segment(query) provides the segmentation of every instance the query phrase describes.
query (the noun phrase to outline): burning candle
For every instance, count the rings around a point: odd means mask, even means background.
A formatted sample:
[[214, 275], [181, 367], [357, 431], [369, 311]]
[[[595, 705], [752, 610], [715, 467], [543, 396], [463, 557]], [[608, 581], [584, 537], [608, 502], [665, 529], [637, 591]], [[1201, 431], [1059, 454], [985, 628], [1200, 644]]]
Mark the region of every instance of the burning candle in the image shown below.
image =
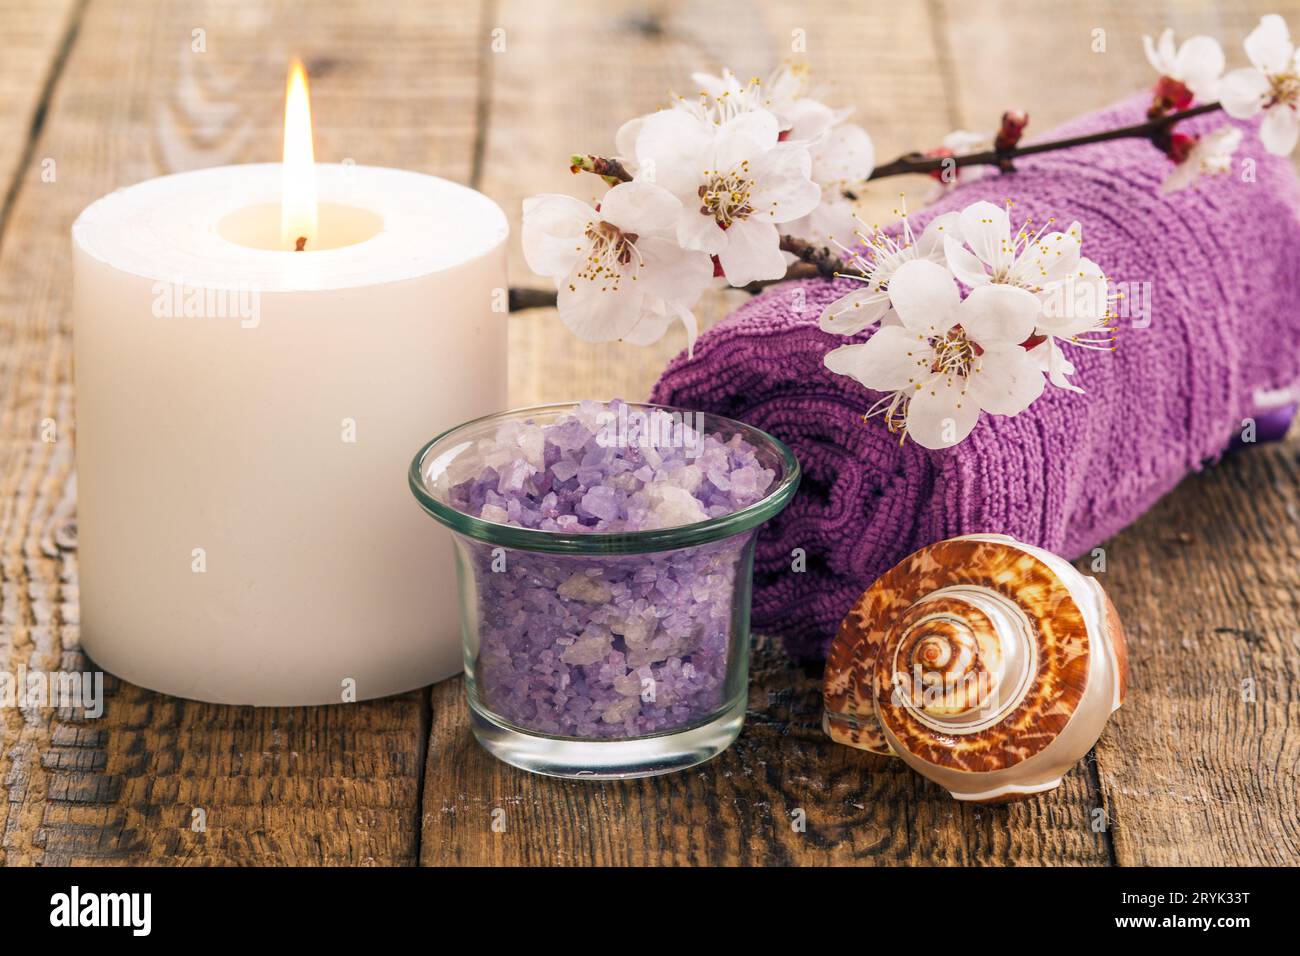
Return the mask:
[[306, 78], [298, 67], [289, 77], [283, 163], [222, 167], [158, 178], [105, 196], [85, 209], [72, 227], [82, 645], [97, 664], [136, 684], [179, 696], [231, 704], [306, 705], [384, 696], [440, 680], [461, 669], [455, 573], [446, 534], [421, 517], [405, 484], [410, 455], [428, 435], [505, 406], [505, 215], [491, 200], [461, 185], [409, 171], [314, 162]]

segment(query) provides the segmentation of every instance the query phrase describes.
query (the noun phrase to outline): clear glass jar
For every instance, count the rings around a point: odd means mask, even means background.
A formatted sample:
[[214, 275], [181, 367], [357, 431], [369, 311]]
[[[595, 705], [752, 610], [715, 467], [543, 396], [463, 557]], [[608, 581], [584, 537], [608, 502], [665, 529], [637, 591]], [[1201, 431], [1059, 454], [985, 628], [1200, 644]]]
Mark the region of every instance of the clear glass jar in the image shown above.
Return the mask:
[[753, 551], [758, 527], [786, 506], [799, 484], [799, 465], [788, 447], [766, 433], [730, 419], [646, 405], [629, 405], [638, 412], [660, 410], [682, 417], [725, 441], [738, 433], [774, 477], [762, 499], [735, 512], [676, 527], [630, 532], [557, 532], [496, 523], [466, 514], [449, 503], [448, 467], [462, 456], [473, 456], [479, 440], [492, 437], [507, 420], [545, 425], [577, 411], [576, 402], [506, 412], [468, 422], [433, 439], [415, 456], [408, 478], [422, 508], [453, 532], [459, 583], [466, 691], [476, 738], [491, 753], [514, 766], [552, 776], [599, 778], [645, 777], [695, 765], [722, 751], [738, 736], [746, 711]]

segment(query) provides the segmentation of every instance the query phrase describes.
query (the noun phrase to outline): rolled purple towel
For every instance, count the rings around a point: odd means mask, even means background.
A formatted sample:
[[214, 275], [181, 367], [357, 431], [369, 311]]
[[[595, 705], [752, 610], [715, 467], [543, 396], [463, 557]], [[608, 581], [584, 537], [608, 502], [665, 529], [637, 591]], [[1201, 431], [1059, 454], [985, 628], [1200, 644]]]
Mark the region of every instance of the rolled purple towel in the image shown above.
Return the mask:
[[[805, 470], [803, 484], [793, 504], [769, 525], [758, 542], [752, 622], [756, 630], [781, 634], [794, 657], [821, 655], [848, 607], [876, 577], [921, 546], [958, 534], [999, 531], [1074, 559], [1133, 521], [1182, 478], [1222, 453], [1247, 416], [1257, 415], [1256, 392], [1288, 387], [1297, 380], [1300, 352], [1300, 199], [1290, 161], [1266, 154], [1249, 128], [1230, 173], [1163, 197], [1158, 189], [1171, 164], [1145, 140], [1118, 140], [1020, 160], [1016, 174], [989, 176], [962, 184], [914, 218], [917, 231], [933, 216], [983, 200], [1014, 199], [1013, 221], [1081, 221], [1084, 253], [1133, 296], [1149, 289], [1149, 328], [1121, 317], [1117, 351], [1100, 352], [1065, 346], [1084, 395], [1050, 387], [1025, 413], [1010, 418], [984, 415], [968, 439], [951, 449], [932, 451], [890, 435], [880, 420], [860, 418], [881, 395], [824, 368], [823, 355], [850, 340], [819, 330], [821, 308], [854, 286], [851, 280], [790, 282], [766, 291], [701, 337], [692, 360], [681, 354], [669, 366], [651, 394], [655, 402], [724, 414], [763, 428], [790, 444]], [[1076, 135], [1141, 121], [1149, 98], [1142, 96], [1073, 121], [1055, 135]], [[1201, 134], [1231, 121], [1217, 113], [1186, 125]], [[1242, 160], [1253, 167], [1253, 177], [1242, 177]], [[807, 570], [794, 571], [800, 548]]]

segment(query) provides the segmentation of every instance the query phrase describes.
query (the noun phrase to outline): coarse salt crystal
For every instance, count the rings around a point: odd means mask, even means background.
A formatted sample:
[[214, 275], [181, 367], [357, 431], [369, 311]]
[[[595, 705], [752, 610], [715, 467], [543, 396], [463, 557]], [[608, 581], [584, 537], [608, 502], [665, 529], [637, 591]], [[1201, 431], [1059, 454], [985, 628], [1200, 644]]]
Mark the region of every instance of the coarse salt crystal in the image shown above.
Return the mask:
[[[511, 549], [500, 563], [492, 546], [474, 541], [469, 545], [478, 601], [479, 651], [474, 663], [476, 689], [486, 707], [516, 725], [556, 736], [608, 739], [666, 732], [707, 719], [726, 705], [727, 671], [733, 652], [733, 609], [741, 560], [753, 533], [673, 551], [632, 554], [575, 556]], [[698, 433], [662, 412], [642, 418], [620, 410], [620, 403], [583, 402], [575, 413], [548, 424], [511, 421], [455, 459], [438, 480], [452, 506], [488, 521], [572, 535], [594, 532], [630, 532], [684, 526], [747, 507], [762, 499], [776, 478], [739, 434], [725, 438]], [[629, 423], [625, 434], [617, 431], [620, 420]]]

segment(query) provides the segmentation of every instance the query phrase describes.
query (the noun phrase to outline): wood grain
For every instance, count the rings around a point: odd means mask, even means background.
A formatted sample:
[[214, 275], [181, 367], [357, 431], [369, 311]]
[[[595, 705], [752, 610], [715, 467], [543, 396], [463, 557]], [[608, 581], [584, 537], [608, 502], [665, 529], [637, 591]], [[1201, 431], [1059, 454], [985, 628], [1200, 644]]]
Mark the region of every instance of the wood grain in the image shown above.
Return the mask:
[[[975, 809], [958, 805], [895, 762], [839, 748], [821, 736], [817, 674], [791, 670], [768, 641], [758, 644], [748, 725], [733, 749], [705, 767], [657, 780], [614, 784], [568, 783], [532, 777], [495, 763], [469, 741], [466, 716], [451, 707], [459, 681], [435, 688], [422, 850], [423, 862], [522, 863], [1160, 863], [1295, 862], [1297, 819], [1295, 706], [1297, 441], [1287, 446], [1238, 456], [1212, 472], [1188, 480], [1150, 516], [1106, 546], [1112, 562], [1104, 579], [1132, 632], [1132, 696], [1088, 759], [1053, 794], [1009, 807]], [[952, 2], [929, 3], [919, 23], [914, 6], [866, 24], [841, 6], [832, 13], [815, 4], [763, 8], [774, 39], [800, 22], [826, 41], [808, 54], [860, 108], [884, 155], [935, 141], [950, 127], [991, 128], [1004, 108], [1025, 106], [1039, 130], [1150, 83], [1139, 37], [1171, 24], [1181, 31], [1241, 37], [1267, 8], [1257, 4], [1172, 4], [1153, 10], [1117, 2], [1097, 5]], [[581, 394], [613, 395], [613, 380], [651, 381], [622, 346], [581, 347], [529, 316], [521, 352], [551, 356], [533, 365], [517, 397], [538, 400]], [[682, 34], [672, 10], [653, 33], [655, 43], [629, 56], [643, 76], [677, 56], [673, 44]], [[510, 187], [526, 193], [565, 187], [551, 172], [528, 179], [528, 166], [512, 154]], [[1211, 548], [1195, 529], [1170, 535], [1166, 526], [1189, 518], [1233, 531]], [[612, 115], [604, 130], [641, 107], [601, 97], [595, 116]], [[571, 42], [597, 47], [590, 28], [572, 20], [558, 27]], [[1256, 672], [1260, 704], [1241, 702], [1240, 680]], [[500, 144], [510, 115], [491, 113], [491, 139]], [[794, 808], [807, 812], [807, 833], [791, 829]], [[594, 81], [577, 70], [565, 80], [578, 89]], [[1097, 27], [1106, 30], [1106, 52], [1092, 52]], [[489, 826], [498, 807], [506, 812], [504, 833]], [[863, 102], [862, 91], [882, 88], [890, 94]], [[816, 29], [835, 18], [843, 32]], [[1170, 540], [1182, 559], [1170, 568]], [[947, 126], [917, 127], [916, 116]], [[494, 78], [514, 90], [508, 70]], [[550, 149], [567, 154], [571, 136]], [[567, 375], [541, 378], [559, 365]], [[531, 105], [550, 92], [527, 93]]]
[[7, 212], [13, 202], [22, 167], [31, 162], [30, 149], [34, 142], [33, 129], [44, 121], [43, 106], [53, 79], [60, 72], [63, 57], [71, 43], [82, 12], [80, 0], [57, 0], [51, 3], [40, 0], [0, 0], [0, 23], [3, 35], [0, 63], [0, 234]]
[[[943, 793], [896, 763], [833, 745], [821, 732], [819, 676], [793, 670], [772, 644], [759, 643], [747, 728], [729, 752], [702, 768], [654, 780], [610, 784], [570, 783], [533, 777], [493, 761], [472, 742], [459, 679], [434, 688], [421, 862], [516, 864], [1028, 863], [1106, 863], [1110, 858], [1105, 836], [1090, 829], [1091, 810], [1100, 805], [1094, 774], [1077, 770], [1060, 791], [1036, 802], [998, 811], [957, 806]], [[944, 76], [929, 14], [923, 4], [901, 4], [883, 18], [863, 6], [795, 3], [767, 4], [758, 16], [747, 16], [748, 4], [606, 5], [603, 19], [578, 6], [557, 11], [522, 2], [501, 4], [495, 15], [514, 45], [493, 60], [484, 186], [516, 220], [522, 196], [543, 191], [597, 192], [598, 183], [574, 182], [562, 163], [570, 151], [608, 149], [619, 121], [659, 105], [653, 90], [680, 87], [691, 70], [727, 64], [742, 74], [764, 73], [788, 54], [795, 31], [803, 31], [809, 58], [837, 101], [855, 105], [886, 155], [938, 140], [949, 127]], [[641, 398], [683, 340], [679, 329], [654, 348], [580, 345], [565, 333], [553, 313], [527, 312], [512, 320], [512, 403], [619, 394]], [[550, 84], [535, 82], [559, 47], [595, 50], [617, 48], [625, 69], [609, 72], [604, 57], [578, 58]], [[729, 292], [710, 301], [710, 322], [744, 299]], [[807, 831], [793, 830], [793, 810], [805, 810]], [[490, 828], [495, 809], [505, 810], [505, 832]], [[876, 201], [887, 207], [898, 201], [893, 187]], [[923, 181], [910, 184], [916, 198], [930, 187]], [[515, 249], [514, 276], [524, 268]], [[708, 29], [723, 20], [735, 30]]]
[[[105, 710], [0, 707], [0, 863], [666, 864], [1060, 864], [1293, 863], [1300, 858], [1300, 441], [1252, 450], [1188, 479], [1147, 517], [1108, 543], [1103, 578], [1131, 633], [1132, 694], [1092, 754], [1059, 790], [1029, 802], [994, 808], [963, 807], [898, 763], [834, 745], [821, 734], [817, 670], [793, 668], [769, 639], [758, 638], [746, 730], [718, 760], [676, 776], [619, 784], [569, 783], [525, 775], [488, 757], [471, 738], [460, 680], [381, 702], [322, 709], [235, 709], [177, 701], [108, 678]], [[1024, 106], [1033, 131], [1150, 82], [1139, 40], [1166, 25], [1224, 39], [1231, 64], [1243, 61], [1236, 42], [1265, 11], [1300, 21], [1300, 0], [1121, 2], [933, 0], [880, 6], [775, 0], [607, 0], [598, 6], [536, 0], [142, 3], [133, 0], [0, 0], [0, 673], [83, 670], [92, 666], [79, 652], [67, 230], [77, 211], [103, 192], [162, 172], [276, 158], [284, 61], [302, 54], [312, 74], [318, 157], [407, 167], [473, 183], [497, 198], [516, 225], [523, 196], [553, 190], [594, 198], [599, 190], [566, 172], [569, 151], [606, 149], [625, 118], [666, 102], [668, 90], [690, 91], [689, 72], [729, 65], [743, 74], [763, 73], [787, 55], [809, 60], [832, 102], [853, 104], [883, 157], [933, 144], [954, 127], [987, 128], [1009, 106]], [[551, 310], [511, 320], [512, 404], [594, 395], [641, 397], [685, 338], [679, 329], [654, 348], [579, 345]], [[873, 222], [897, 203], [895, 183], [915, 205], [929, 181], [893, 182], [861, 209]], [[741, 301], [739, 292], [710, 294], [700, 316], [707, 327]], [[540, 285], [511, 245], [514, 284]], [[1107, 50], [1092, 52], [1093, 29], [1105, 29]], [[43, 181], [41, 159], [55, 159], [56, 180]]]
[[1188, 479], [1136, 524], [1108, 543], [1105, 583], [1125, 621], [1130, 640], [1131, 698], [1096, 750], [1096, 762], [1111, 821], [1117, 862], [1129, 865], [1296, 865], [1300, 856], [1300, 601], [1300, 435], [1295, 433], [1287, 445], [1248, 450]]
[[951, 81], [954, 125], [973, 130], [995, 130], [1002, 111], [1019, 107], [1030, 114], [1026, 143], [1077, 114], [1093, 110], [1150, 86], [1156, 77], [1143, 52], [1142, 35], [1157, 37], [1165, 27], [1173, 28], [1179, 41], [1200, 32], [1221, 40], [1230, 69], [1248, 64], [1240, 43], [1263, 14], [1277, 12], [1294, 24], [1296, 6], [1289, 0], [1159, 0], [1137, 4], [1123, 0], [1095, 0], [1084, 5], [1063, 0], [1042, 0], [1030, 4], [1007, 0], [929, 0], [945, 40], [946, 62]]
[[[1131, 697], [1093, 753], [1116, 862], [1125, 865], [1295, 864], [1300, 858], [1300, 751], [1296, 653], [1300, 648], [1300, 576], [1296, 458], [1300, 435], [1285, 446], [1250, 450], [1187, 480], [1139, 522], [1106, 544], [1107, 572], [1101, 576], [1125, 622], [1130, 637]], [[944, 1], [938, 11], [953, 51], [951, 66], [959, 124], [977, 128], [1006, 107], [1025, 107], [1040, 133], [1066, 118], [1141, 89], [1153, 75], [1141, 51], [1141, 36], [1173, 27], [1180, 38], [1200, 32], [1221, 38], [1230, 68], [1246, 62], [1239, 43], [1265, 13], [1280, 12], [1294, 25], [1300, 8], [1294, 4], [1194, 0], [1137, 5], [1116, 0], [1065, 9], [1063, 4]], [[1255, 703], [1243, 699], [1247, 680], [1254, 681]], [[1099, 30], [1105, 47], [1093, 48]]]
[[794, 669], [770, 640], [757, 640], [746, 725], [735, 745], [714, 760], [695, 769], [648, 780], [611, 782], [563, 781], [531, 775], [495, 761], [472, 740], [465, 707], [455, 706], [463, 692], [460, 679], [435, 686], [421, 861], [425, 864], [528, 865], [680, 865], [1103, 864], [1109, 861], [1105, 834], [1091, 828], [1091, 811], [1101, 804], [1093, 776], [1085, 766], [1070, 773], [1061, 789], [1036, 800], [1006, 807], [983, 808], [960, 804], [898, 762], [834, 744], [821, 730], [820, 669]]
[[[0, 670], [38, 672], [89, 668], [78, 647], [70, 361], [68, 229], [83, 205], [115, 187], [167, 172], [221, 163], [275, 159], [279, 152], [282, 78], [290, 53], [302, 54], [313, 74], [319, 157], [404, 166], [466, 179], [471, 172], [476, 134], [479, 5], [386, 4], [380, 21], [370, 3], [136, 3], [129, 0], [92, 0], [84, 11], [69, 55], [44, 104], [46, 118], [30, 155], [56, 158], [58, 180], [44, 183], [34, 165], [25, 169], [0, 250], [4, 321], [0, 352], [4, 423], [0, 460], [0, 538], [3, 563]], [[427, 695], [419, 693], [351, 707], [278, 710], [209, 707], [166, 698], [124, 683], [112, 683], [102, 718], [41, 708], [4, 709], [0, 771], [7, 798], [0, 803], [0, 852], [5, 863], [411, 863], [417, 855], [419, 790], [427, 723]], [[42, 421], [57, 425], [57, 441], [42, 441]], [[205, 830], [194, 830], [201, 809]]]

